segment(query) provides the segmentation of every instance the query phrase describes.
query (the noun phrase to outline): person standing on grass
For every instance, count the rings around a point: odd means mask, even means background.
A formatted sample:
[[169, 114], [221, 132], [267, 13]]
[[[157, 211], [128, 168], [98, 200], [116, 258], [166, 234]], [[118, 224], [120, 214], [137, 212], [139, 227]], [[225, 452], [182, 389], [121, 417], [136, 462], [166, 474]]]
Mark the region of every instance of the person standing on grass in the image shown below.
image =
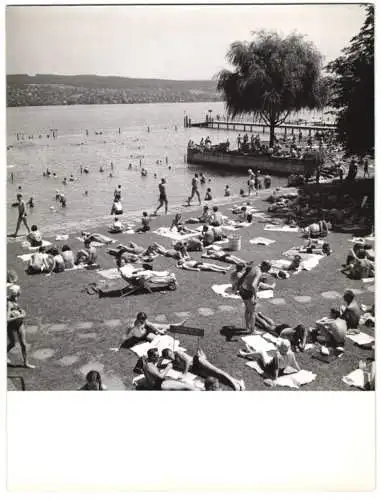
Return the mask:
[[23, 366], [26, 368], [35, 368], [35, 366], [28, 363], [27, 357], [26, 336], [24, 321], [26, 314], [24, 310], [18, 305], [18, 298], [20, 294], [20, 289], [18, 285], [13, 284], [8, 288], [7, 309], [7, 334], [8, 340], [7, 349], [7, 353], [11, 351], [16, 345], [16, 335], [20, 344], [23, 360]]
[[15, 232], [13, 236], [16, 238], [22, 222], [24, 224], [28, 232], [29, 233], [30, 233], [30, 229], [27, 222], [27, 218], [26, 205], [23, 199], [23, 197], [21, 193], [17, 193], [17, 198], [18, 204], [17, 202], [18, 210], [18, 218]]
[[165, 209], [165, 214], [167, 214], [168, 210], [168, 202], [166, 190], [166, 179], [162, 178], [160, 183], [158, 187], [159, 187], [159, 204], [154, 213], [154, 215], [157, 215], [158, 210], [164, 205]]
[[188, 205], [190, 205], [190, 203], [194, 196], [196, 195], [198, 199], [200, 206], [201, 204], [201, 198], [199, 190], [199, 180], [197, 172], [192, 179], [192, 185], [191, 183], [192, 189], [191, 194], [189, 198], [188, 199]]

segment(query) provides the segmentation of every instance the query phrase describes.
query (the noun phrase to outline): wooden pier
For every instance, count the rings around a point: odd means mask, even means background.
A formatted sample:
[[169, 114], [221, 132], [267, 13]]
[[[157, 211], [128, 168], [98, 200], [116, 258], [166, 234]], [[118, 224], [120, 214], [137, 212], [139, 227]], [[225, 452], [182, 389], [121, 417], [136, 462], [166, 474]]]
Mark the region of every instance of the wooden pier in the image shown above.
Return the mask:
[[[226, 130], [231, 130], [241, 132], [253, 132], [253, 129], [262, 129], [262, 133], [266, 133], [264, 131], [270, 127], [268, 125], [261, 123], [252, 123], [229, 121], [219, 121], [213, 120], [194, 123], [190, 120], [188, 120], [183, 123], [186, 128], [191, 127]], [[295, 131], [307, 131], [311, 137], [312, 132], [321, 131], [336, 131], [336, 125], [326, 124], [319, 125], [309, 124], [289, 124], [285, 123], [274, 127], [277, 129], [283, 129], [286, 136], [289, 130], [293, 135]]]

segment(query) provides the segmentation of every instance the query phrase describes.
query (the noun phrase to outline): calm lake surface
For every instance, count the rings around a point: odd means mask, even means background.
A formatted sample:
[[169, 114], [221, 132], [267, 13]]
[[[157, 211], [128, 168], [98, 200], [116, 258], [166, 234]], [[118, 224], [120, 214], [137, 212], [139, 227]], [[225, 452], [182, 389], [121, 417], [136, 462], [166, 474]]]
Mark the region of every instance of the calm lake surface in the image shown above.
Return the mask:
[[[206, 130], [194, 128], [183, 129], [183, 119], [186, 112], [194, 121], [202, 121], [210, 108], [214, 114], [225, 114], [223, 102], [203, 103], [168, 103], [111, 105], [33, 107], [7, 108], [7, 115], [7, 177], [7, 232], [14, 232], [18, 209], [10, 207], [20, 185], [26, 201], [33, 195], [36, 206], [29, 211], [29, 223], [35, 223], [46, 231], [69, 232], [112, 220], [110, 213], [114, 190], [118, 183], [122, 185], [123, 220], [144, 210], [151, 212], [157, 204], [159, 179], [165, 176], [170, 207], [184, 202], [189, 194], [191, 178], [195, 171], [203, 171], [212, 181], [202, 187], [202, 197], [209, 185], [215, 199], [222, 198], [225, 185], [229, 184], [233, 195], [237, 194], [242, 187], [246, 188], [246, 174], [222, 173], [202, 167], [189, 166], [183, 161], [189, 139], [199, 142], [202, 136], [206, 136]], [[236, 144], [237, 132], [210, 130], [209, 134], [213, 143], [224, 141], [229, 137], [232, 147]], [[57, 188], [66, 195], [67, 207], [62, 209], [54, 200]], [[33, 139], [18, 142], [15, 134], [33, 135]], [[48, 168], [58, 176], [47, 178], [41, 174]], [[76, 180], [64, 186], [61, 181], [73, 174]], [[286, 179], [273, 178], [273, 185], [285, 185]], [[148, 176], [142, 177], [140, 173], [140, 160], [142, 166], [148, 170]], [[90, 174], [80, 174], [80, 165], [89, 169]], [[58, 129], [57, 138], [52, 138], [50, 129]], [[308, 118], [321, 119], [320, 114]], [[114, 166], [111, 179], [111, 161]], [[10, 182], [12, 172], [15, 182]], [[103, 165], [104, 173], [98, 172]], [[130, 162], [133, 168], [128, 170]], [[83, 195], [87, 189], [88, 196]], [[168, 156], [168, 166], [165, 160]]]

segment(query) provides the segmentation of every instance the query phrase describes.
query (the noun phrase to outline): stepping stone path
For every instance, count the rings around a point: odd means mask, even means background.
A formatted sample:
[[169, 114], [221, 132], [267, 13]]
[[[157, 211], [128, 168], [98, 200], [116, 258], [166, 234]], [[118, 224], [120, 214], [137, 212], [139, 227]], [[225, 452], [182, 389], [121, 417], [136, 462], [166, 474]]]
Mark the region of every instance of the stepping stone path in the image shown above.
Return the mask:
[[79, 358], [79, 356], [73, 355], [71, 356], [65, 356], [57, 361], [57, 363], [63, 366], [69, 366], [75, 363]]
[[334, 300], [335, 299], [341, 298], [341, 294], [336, 291], [329, 291], [321, 293], [321, 295], [323, 298], [330, 299]]
[[299, 303], [307, 303], [311, 302], [311, 297], [309, 296], [294, 296], [293, 299]]
[[65, 324], [53, 324], [48, 327], [49, 334], [50, 332], [55, 333], [61, 332], [68, 329], [68, 326]]
[[31, 357], [32, 357], [35, 359], [41, 360], [45, 360], [51, 358], [55, 353], [56, 352], [52, 349], [48, 348], [45, 348], [37, 350], [35, 352], [31, 353]]
[[228, 305], [220, 305], [219, 307], [218, 305], [218, 310], [219, 310], [223, 312], [230, 312], [235, 310], [236, 308], [232, 306]]
[[166, 323], [167, 319], [166, 315], [162, 314], [160, 315], [159, 315], [154, 318], [155, 320], [155, 321], [164, 323], [165, 321]]
[[33, 334], [37, 333], [37, 332], [39, 329], [39, 327], [35, 325], [28, 325], [30, 326], [26, 326], [26, 333], [29, 334]]
[[112, 328], [116, 327], [121, 326], [122, 323], [120, 319], [113, 319], [109, 320], [105, 320], [104, 322], [104, 325], [109, 327]]
[[273, 298], [275, 299], [271, 299], [268, 301], [272, 304], [277, 305], [282, 305], [286, 304], [286, 303], [285, 299], [281, 298]]
[[189, 316], [190, 316], [191, 313], [189, 312], [174, 312], [174, 316], [175, 315], [181, 318], [185, 318]]
[[92, 327], [93, 326], [93, 322], [79, 322], [74, 325], [74, 328], [78, 330], [83, 329], [88, 329]]
[[107, 373], [109, 374], [102, 374], [102, 381], [106, 386], [108, 390], [112, 390], [117, 391], [122, 390], [126, 390], [126, 386], [120, 378], [113, 374]]
[[206, 316], [206, 317], [214, 315], [214, 311], [212, 309], [208, 308], [204, 308], [200, 307], [202, 308], [198, 308], [198, 313], [202, 316]]
[[93, 332], [89, 332], [91, 333], [78, 333], [78, 337], [84, 339], [96, 339], [97, 337], [97, 333]]

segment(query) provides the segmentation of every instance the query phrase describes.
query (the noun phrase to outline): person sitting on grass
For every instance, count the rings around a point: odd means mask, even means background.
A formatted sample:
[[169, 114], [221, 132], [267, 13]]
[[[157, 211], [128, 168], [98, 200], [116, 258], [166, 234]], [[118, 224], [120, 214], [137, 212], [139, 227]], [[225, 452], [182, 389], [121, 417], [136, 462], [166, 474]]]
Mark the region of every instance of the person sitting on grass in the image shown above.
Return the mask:
[[174, 218], [172, 222], [170, 228], [170, 232], [174, 229], [176, 229], [179, 234], [186, 234], [191, 232], [193, 231], [191, 231], [185, 227], [185, 223], [182, 219], [182, 215], [181, 213], [177, 213]]
[[163, 349], [162, 353], [162, 357], [159, 363], [159, 368], [164, 362], [169, 360], [173, 369], [184, 374], [191, 372], [194, 374], [203, 378], [210, 377], [215, 377], [216, 379], [232, 388], [236, 391], [244, 390], [245, 386], [243, 380], [239, 381], [214, 365], [208, 360], [205, 353], [200, 348], [195, 356], [191, 356], [182, 351], [167, 349]]
[[16, 336], [18, 340], [21, 348], [23, 360], [23, 366], [26, 368], [35, 368], [35, 366], [28, 363], [27, 347], [26, 342], [26, 334], [24, 322], [26, 315], [25, 311], [18, 305], [18, 298], [20, 294], [20, 286], [13, 284], [8, 288], [7, 307], [7, 354], [16, 346]]
[[262, 313], [258, 310], [255, 320], [255, 324], [258, 328], [268, 332], [277, 337], [281, 337], [286, 338], [290, 341], [292, 348], [296, 350], [304, 351], [306, 344], [307, 340], [308, 332], [304, 325], [300, 324], [293, 328], [289, 325], [284, 323], [276, 324], [271, 318], [267, 317]]
[[95, 391], [107, 390], [107, 387], [102, 383], [101, 376], [99, 372], [94, 370], [92, 370], [87, 373], [86, 378], [86, 384], [81, 387], [80, 390], [97, 390]]
[[358, 280], [366, 278], [374, 277], [375, 273], [374, 262], [367, 258], [365, 249], [363, 245], [359, 244], [355, 244], [353, 248], [347, 257], [346, 265], [344, 265], [342, 270], [346, 275], [352, 279]]
[[213, 264], [209, 263], [205, 263], [200, 261], [188, 259], [187, 260], [183, 259], [179, 259], [177, 263], [177, 267], [184, 270], [197, 271], [195, 272], [206, 271], [210, 271], [225, 274], [230, 270], [230, 267], [227, 268]]
[[144, 388], [148, 390], [197, 390], [193, 385], [187, 382], [179, 380], [175, 380], [168, 377], [168, 373], [172, 368], [170, 363], [166, 368], [160, 370], [157, 365], [160, 359], [158, 348], [152, 348], [147, 351], [147, 356], [141, 357], [142, 370], [145, 377]]
[[336, 309], [332, 308], [330, 311], [330, 318], [320, 321], [316, 323], [316, 329], [311, 330], [310, 335], [313, 341], [319, 341], [319, 336], [323, 336], [323, 342], [328, 346], [332, 346], [339, 352], [343, 352], [347, 331], [348, 330], [346, 320], [340, 317], [340, 312]]
[[138, 233], [142, 233], [150, 231], [150, 222], [151, 220], [147, 212], [143, 212], [141, 222], [141, 227], [137, 228], [135, 232]]
[[69, 245], [65, 244], [62, 248], [61, 253], [64, 263], [65, 269], [72, 269], [74, 266], [74, 254]]
[[279, 340], [275, 355], [271, 355], [264, 351], [257, 351], [248, 346], [246, 350], [240, 350], [240, 356], [247, 359], [256, 360], [261, 368], [264, 372], [264, 376], [275, 381], [280, 376], [284, 375], [286, 371], [290, 371], [290, 369], [297, 372], [301, 370], [297, 361], [294, 353], [291, 349], [291, 344], [289, 340], [283, 338]]
[[83, 264], [87, 266], [94, 266], [96, 263], [97, 257], [97, 253], [95, 247], [91, 245], [91, 240], [85, 238], [84, 245], [85, 248], [78, 251], [76, 256], [75, 263], [77, 265]]
[[202, 240], [201, 240], [204, 247], [206, 247], [214, 243], [215, 239], [215, 232], [214, 232], [212, 227], [207, 224], [206, 223], [203, 227], [201, 235]]
[[136, 317], [133, 323], [127, 328], [125, 337], [117, 350], [124, 348], [128, 349], [141, 342], [151, 342], [156, 339], [158, 335], [162, 335], [166, 333], [166, 331], [170, 330], [171, 326], [182, 326], [186, 321], [186, 319], [178, 323], [172, 324], [162, 324], [160, 325], [151, 323], [147, 319], [147, 314], [144, 312], [139, 312]]
[[221, 249], [222, 250], [218, 250], [212, 248], [206, 249], [206, 253], [202, 256], [206, 258], [210, 258], [231, 264], [241, 264], [246, 265], [246, 261]]
[[42, 244], [42, 238], [41, 234], [36, 225], [32, 225], [31, 227], [31, 231], [26, 237], [28, 242], [30, 243], [31, 247], [40, 247]]
[[211, 226], [218, 227], [223, 225], [223, 216], [218, 207], [216, 206], [214, 206], [212, 216], [211, 214], [209, 223]]
[[212, 195], [211, 188], [209, 187], [206, 192], [205, 197], [205, 201], [212, 201]]
[[29, 260], [28, 265], [26, 271], [28, 274], [32, 274], [49, 273], [51, 272], [54, 266], [54, 260], [52, 256], [48, 255], [43, 247], [41, 246], [38, 251], [32, 254]]
[[115, 217], [114, 220], [113, 224], [108, 228], [108, 232], [113, 234], [122, 233], [125, 229], [124, 225], [121, 222], [118, 217]]
[[358, 303], [355, 299], [355, 295], [352, 290], [346, 290], [343, 296], [344, 301], [346, 304], [345, 306], [341, 306], [340, 311], [340, 317], [346, 321], [348, 329], [356, 329], [358, 328], [361, 315], [361, 310]]
[[60, 273], [58, 272], [63, 272], [65, 269], [65, 265], [63, 257], [59, 252], [57, 247], [53, 246], [49, 251], [48, 249], [47, 253], [52, 256], [53, 260], [53, 265], [50, 271], [51, 272]]
[[328, 233], [328, 226], [326, 221], [322, 220], [319, 221], [319, 222], [311, 224], [305, 228], [304, 227], [303, 232], [307, 237], [312, 238], [326, 237]]

